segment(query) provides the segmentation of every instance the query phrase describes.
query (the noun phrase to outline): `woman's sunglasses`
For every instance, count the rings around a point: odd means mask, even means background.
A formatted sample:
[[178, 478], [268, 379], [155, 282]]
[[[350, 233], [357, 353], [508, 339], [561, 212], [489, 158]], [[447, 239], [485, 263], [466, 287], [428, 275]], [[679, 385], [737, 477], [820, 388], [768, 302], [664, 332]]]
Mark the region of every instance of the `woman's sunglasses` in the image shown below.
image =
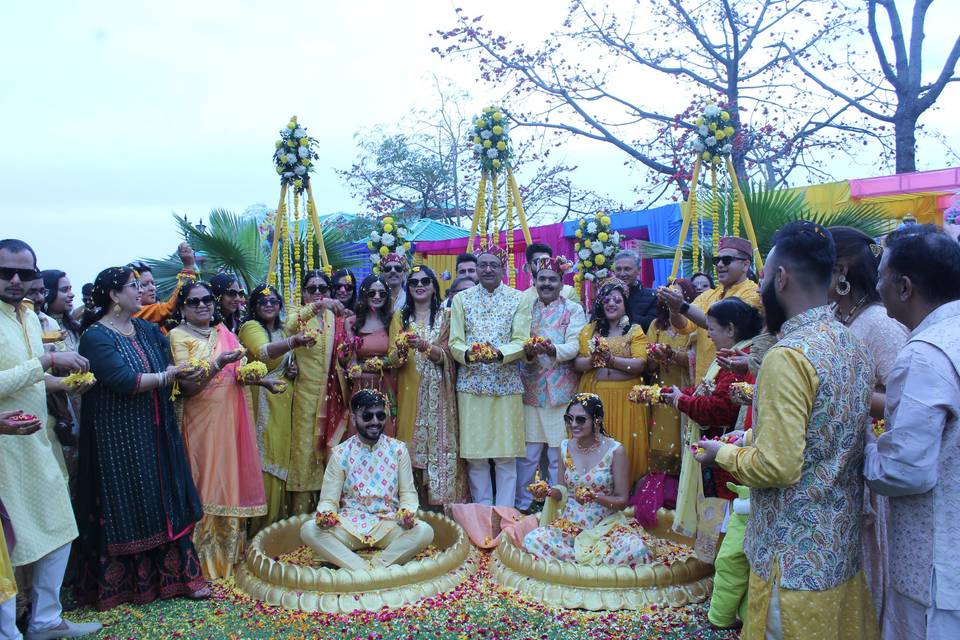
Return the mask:
[[348, 291], [352, 289], [352, 285], [350, 285], [345, 283], [341, 283], [334, 286], [334, 290], [339, 291]]
[[329, 292], [329, 287], [326, 286], [310, 285], [303, 289], [310, 294], [325, 293]]
[[245, 291], [241, 289], [242, 290], [232, 289], [228, 289], [223, 292], [224, 296], [235, 298], [240, 297], [245, 297], [246, 295]]
[[208, 295], [200, 297], [189, 298], [185, 300], [185, 306], [193, 308], [199, 307], [201, 305], [208, 306], [212, 304], [215, 300], [214, 295]]
[[260, 298], [257, 304], [260, 306], [278, 306], [280, 302], [278, 298]]
[[375, 412], [365, 411], [362, 416], [364, 422], [370, 422], [375, 418], [381, 422], [385, 420], [387, 416], [385, 411], [377, 411]]
[[429, 277], [423, 277], [421, 278], [409, 278], [408, 282], [411, 287], [418, 287], [422, 286], [424, 287], [432, 283]]
[[580, 415], [575, 416], [568, 414], [563, 415], [564, 424], [571, 425], [575, 422], [576, 424], [581, 426], [587, 424], [588, 417]]
[[375, 299], [383, 298], [387, 298], [388, 294], [386, 290], [371, 290], [366, 293], [367, 297]]
[[725, 266], [729, 266], [732, 262], [737, 261], [743, 261], [747, 259], [734, 256], [725, 255], [727, 256], [715, 256], [711, 259], [714, 266], [719, 266], [721, 263]]

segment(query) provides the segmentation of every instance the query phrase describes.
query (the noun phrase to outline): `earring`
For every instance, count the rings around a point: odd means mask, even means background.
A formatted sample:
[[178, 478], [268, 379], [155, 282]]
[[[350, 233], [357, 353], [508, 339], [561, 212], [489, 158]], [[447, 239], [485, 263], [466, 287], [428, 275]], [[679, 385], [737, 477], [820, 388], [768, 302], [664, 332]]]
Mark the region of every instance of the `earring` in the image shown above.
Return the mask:
[[114, 317], [117, 318], [118, 318], [120, 314], [120, 309], [118, 304], [114, 309]]
[[836, 293], [841, 296], [845, 296], [849, 294], [851, 290], [851, 286], [849, 282], [843, 274], [841, 274], [838, 279], [837, 285], [835, 289]]

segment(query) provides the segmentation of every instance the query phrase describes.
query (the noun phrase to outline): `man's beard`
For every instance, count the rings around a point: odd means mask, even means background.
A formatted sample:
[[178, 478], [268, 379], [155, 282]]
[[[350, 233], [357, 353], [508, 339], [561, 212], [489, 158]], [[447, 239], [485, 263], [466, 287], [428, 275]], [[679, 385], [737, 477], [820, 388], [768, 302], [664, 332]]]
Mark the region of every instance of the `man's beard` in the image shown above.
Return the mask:
[[776, 298], [774, 282], [772, 278], [767, 286], [762, 289], [761, 294], [762, 303], [764, 308], [765, 321], [768, 332], [772, 334], [776, 334], [781, 330], [782, 326], [788, 318], [783, 307]]

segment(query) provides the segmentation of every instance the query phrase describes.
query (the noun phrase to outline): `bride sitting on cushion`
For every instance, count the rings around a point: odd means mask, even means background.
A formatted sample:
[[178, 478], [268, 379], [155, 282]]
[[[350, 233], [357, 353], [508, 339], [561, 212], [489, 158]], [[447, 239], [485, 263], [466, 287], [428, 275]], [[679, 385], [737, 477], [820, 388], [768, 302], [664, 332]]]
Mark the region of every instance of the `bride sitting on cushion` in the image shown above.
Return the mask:
[[607, 436], [603, 428], [604, 405], [595, 393], [579, 393], [571, 400], [564, 415], [564, 421], [572, 437], [560, 444], [561, 465], [559, 471], [559, 483], [550, 489], [543, 481], [530, 486], [531, 492], [538, 501], [548, 498], [540, 522], [547, 523], [524, 536], [523, 547], [537, 557], [588, 565], [634, 566], [651, 562], [652, 555], [645, 542], [641, 526], [623, 513], [629, 490], [629, 470], [626, 455], [620, 443]]

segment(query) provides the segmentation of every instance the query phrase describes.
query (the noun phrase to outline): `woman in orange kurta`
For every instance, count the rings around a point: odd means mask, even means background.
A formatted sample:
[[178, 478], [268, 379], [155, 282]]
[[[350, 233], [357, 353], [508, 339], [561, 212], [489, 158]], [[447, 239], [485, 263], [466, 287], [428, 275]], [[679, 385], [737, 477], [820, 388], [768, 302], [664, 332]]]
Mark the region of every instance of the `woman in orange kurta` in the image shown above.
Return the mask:
[[[209, 326], [213, 316], [214, 298], [207, 284], [192, 281], [180, 288], [176, 308], [182, 319], [181, 324], [170, 332], [170, 341], [174, 362], [179, 365], [195, 359], [209, 362], [209, 372], [198, 386], [183, 388], [181, 427], [194, 481], [203, 504], [204, 515], [194, 530], [193, 537], [204, 575], [210, 580], [232, 575], [233, 566], [242, 559], [246, 543], [247, 518], [266, 514], [267, 507], [252, 417], [237, 371], [243, 352], [235, 335], [221, 324]], [[260, 384], [278, 392], [274, 380], [263, 380]]]
[[628, 393], [634, 385], [640, 383], [645, 364], [648, 340], [641, 326], [630, 322], [625, 306], [627, 288], [620, 280], [612, 279], [601, 285], [593, 305], [590, 323], [580, 333], [580, 350], [574, 367], [582, 373], [578, 391], [596, 393], [606, 409], [605, 428], [611, 437], [623, 445], [629, 464], [631, 488], [648, 470], [648, 434], [649, 410], [647, 406], [628, 401]]

